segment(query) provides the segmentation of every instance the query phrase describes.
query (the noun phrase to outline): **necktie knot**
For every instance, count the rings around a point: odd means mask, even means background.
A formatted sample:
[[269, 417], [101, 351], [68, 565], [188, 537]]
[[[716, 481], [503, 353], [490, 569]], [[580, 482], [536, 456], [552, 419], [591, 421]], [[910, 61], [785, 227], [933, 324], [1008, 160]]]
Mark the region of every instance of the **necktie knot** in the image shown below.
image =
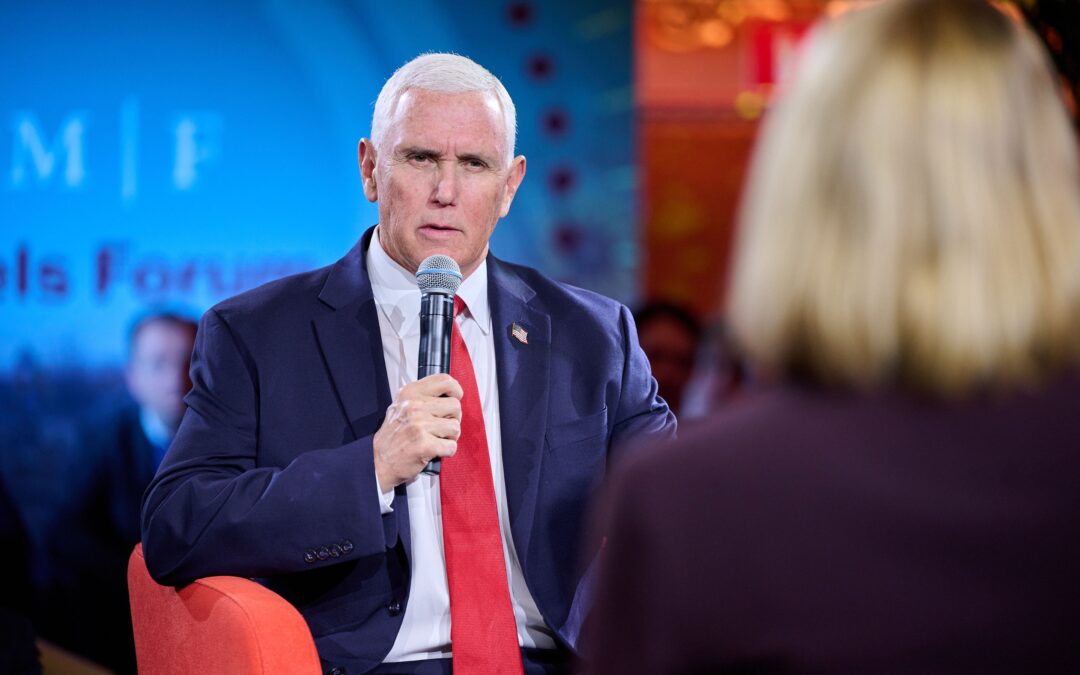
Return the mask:
[[467, 306], [463, 299], [459, 296], [455, 295], [454, 302], [454, 314], [456, 318], [459, 315], [464, 312]]

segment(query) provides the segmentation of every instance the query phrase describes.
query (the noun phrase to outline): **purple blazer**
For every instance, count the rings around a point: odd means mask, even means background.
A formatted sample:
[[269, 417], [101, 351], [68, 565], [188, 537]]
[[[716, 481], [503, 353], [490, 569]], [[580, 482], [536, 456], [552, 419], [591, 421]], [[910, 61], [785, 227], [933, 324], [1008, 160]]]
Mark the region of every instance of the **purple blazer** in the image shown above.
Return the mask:
[[674, 444], [632, 457], [614, 477], [601, 521], [608, 538], [602, 559], [596, 609], [585, 631], [592, 674], [739, 673], [888, 675], [1080, 673], [1080, 378], [1069, 374], [1040, 391], [941, 404], [895, 392], [875, 395], [840, 394], [790, 384], [762, 393], [686, 432]]

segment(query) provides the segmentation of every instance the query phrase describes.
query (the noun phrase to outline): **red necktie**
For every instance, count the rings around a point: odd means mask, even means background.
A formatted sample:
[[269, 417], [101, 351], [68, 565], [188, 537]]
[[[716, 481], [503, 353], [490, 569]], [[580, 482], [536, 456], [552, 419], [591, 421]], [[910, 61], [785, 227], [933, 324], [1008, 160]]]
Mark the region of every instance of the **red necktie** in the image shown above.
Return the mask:
[[[463, 388], [461, 432], [455, 455], [442, 461], [440, 484], [444, 546], [450, 598], [453, 669], [455, 675], [521, 675], [523, 670], [515, 620], [510, 597], [483, 414], [471, 358], [455, 321], [451, 339], [451, 374]], [[455, 297], [455, 318], [464, 308], [464, 301]]]

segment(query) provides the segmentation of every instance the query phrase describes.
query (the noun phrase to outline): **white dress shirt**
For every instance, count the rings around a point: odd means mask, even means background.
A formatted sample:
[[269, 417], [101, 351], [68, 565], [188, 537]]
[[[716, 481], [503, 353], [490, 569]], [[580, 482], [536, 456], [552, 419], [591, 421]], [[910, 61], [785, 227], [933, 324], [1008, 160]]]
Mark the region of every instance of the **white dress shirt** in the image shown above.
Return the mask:
[[[517, 628], [519, 645], [526, 647], [555, 648], [552, 630], [547, 627], [527, 587], [511, 534], [505, 487], [494, 341], [488, 295], [486, 260], [461, 285], [457, 292], [468, 308], [456, 321], [472, 360], [484, 418], [509, 588]], [[440, 483], [436, 476], [420, 474], [406, 485], [412, 546], [410, 591], [402, 626], [385, 661], [390, 662], [450, 657], [451, 620], [441, 521]], [[420, 330], [420, 294], [414, 274], [393, 261], [380, 245], [378, 227], [371, 239], [366, 261], [378, 315], [389, 388], [395, 401], [400, 387], [416, 380]], [[393, 489], [381, 494], [383, 514], [392, 511]]]

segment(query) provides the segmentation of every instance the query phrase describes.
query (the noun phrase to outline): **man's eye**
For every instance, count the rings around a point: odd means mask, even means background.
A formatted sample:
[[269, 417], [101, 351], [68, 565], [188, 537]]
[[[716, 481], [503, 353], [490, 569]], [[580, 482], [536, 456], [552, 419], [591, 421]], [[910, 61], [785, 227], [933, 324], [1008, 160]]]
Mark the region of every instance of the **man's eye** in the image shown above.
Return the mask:
[[484, 161], [477, 159], [470, 159], [465, 162], [466, 166], [473, 169], [486, 169], [487, 165]]
[[409, 156], [409, 160], [418, 163], [426, 163], [432, 160], [431, 154], [424, 153], [414, 153]]

